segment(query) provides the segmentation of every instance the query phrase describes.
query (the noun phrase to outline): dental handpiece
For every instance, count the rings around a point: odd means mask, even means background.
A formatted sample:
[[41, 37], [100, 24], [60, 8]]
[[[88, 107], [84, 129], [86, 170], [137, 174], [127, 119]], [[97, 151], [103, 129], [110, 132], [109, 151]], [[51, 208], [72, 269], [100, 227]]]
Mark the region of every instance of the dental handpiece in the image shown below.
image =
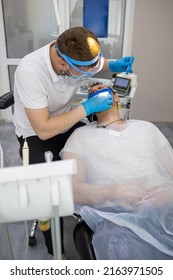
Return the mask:
[[127, 75], [129, 71], [129, 67], [131, 66], [131, 63], [133, 59], [133, 57], [131, 57], [128, 65], [126, 71], [126, 75]]

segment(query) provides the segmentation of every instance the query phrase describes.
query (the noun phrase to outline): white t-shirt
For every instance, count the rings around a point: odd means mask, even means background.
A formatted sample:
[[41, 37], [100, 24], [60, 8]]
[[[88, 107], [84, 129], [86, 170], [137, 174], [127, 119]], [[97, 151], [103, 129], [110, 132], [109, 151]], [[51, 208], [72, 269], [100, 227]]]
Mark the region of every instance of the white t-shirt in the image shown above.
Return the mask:
[[25, 56], [19, 64], [15, 73], [14, 94], [15, 103], [14, 104], [14, 117], [13, 121], [16, 128], [16, 133], [20, 138], [20, 136], [27, 137], [32, 136], [36, 134], [31, 125], [28, 119], [24, 108], [37, 109], [48, 107], [50, 112], [50, 116], [58, 115], [71, 110], [71, 106], [74, 95], [79, 87], [79, 82], [70, 78], [71, 77], [57, 75], [54, 71], [51, 64], [50, 57], [50, 47], [51, 43]]

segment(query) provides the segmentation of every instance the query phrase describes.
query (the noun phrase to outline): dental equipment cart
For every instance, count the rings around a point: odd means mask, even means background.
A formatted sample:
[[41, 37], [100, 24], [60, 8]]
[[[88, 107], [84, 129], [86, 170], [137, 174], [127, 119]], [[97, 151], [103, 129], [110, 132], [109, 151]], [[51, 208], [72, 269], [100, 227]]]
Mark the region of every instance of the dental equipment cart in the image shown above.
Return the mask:
[[13, 259], [13, 254], [11, 246], [11, 242], [9, 236], [7, 223], [32, 220], [36, 218], [40, 220], [45, 219], [51, 219], [51, 228], [53, 245], [54, 259], [61, 259], [60, 230], [59, 221], [59, 217], [73, 215], [74, 209], [72, 182], [72, 175], [76, 173], [77, 169], [75, 160], [64, 160], [60, 161], [50, 162], [31, 165], [12, 167], [0, 168], [0, 223], [4, 224], [6, 236], [6, 245], [9, 250], [11, 259]]

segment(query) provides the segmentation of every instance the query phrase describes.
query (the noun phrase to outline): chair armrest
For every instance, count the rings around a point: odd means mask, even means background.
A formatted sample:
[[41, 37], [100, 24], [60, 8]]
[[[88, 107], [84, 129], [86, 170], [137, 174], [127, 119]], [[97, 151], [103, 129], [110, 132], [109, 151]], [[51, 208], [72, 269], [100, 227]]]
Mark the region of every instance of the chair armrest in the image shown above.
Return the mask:
[[5, 109], [9, 107], [14, 104], [14, 100], [13, 91], [11, 91], [1, 96], [0, 97], [0, 109]]
[[95, 257], [94, 249], [92, 245], [92, 239], [93, 233], [92, 231], [82, 219], [81, 217], [81, 219], [77, 224], [74, 229], [73, 234], [74, 241], [76, 249], [79, 255], [82, 260], [96, 260], [96, 255]]

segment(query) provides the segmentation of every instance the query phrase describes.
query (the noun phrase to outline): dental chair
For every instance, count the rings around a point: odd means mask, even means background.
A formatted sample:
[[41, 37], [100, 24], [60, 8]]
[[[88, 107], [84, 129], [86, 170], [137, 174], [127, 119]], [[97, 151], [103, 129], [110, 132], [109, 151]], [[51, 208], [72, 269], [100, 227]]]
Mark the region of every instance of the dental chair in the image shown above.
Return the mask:
[[[4, 110], [8, 108], [14, 104], [14, 100], [13, 91], [11, 91], [1, 96], [0, 97], [0, 110]], [[29, 235], [29, 246], [35, 246], [36, 244], [36, 239], [35, 235], [37, 227], [38, 221], [36, 220], [34, 220], [31, 226], [31, 227]], [[3, 150], [1, 145], [0, 144], [1, 151], [0, 149], [1, 161], [1, 168], [3, 164], [2, 164], [4, 160], [3, 157]]]
[[74, 218], [77, 219], [78, 222], [74, 229], [73, 234], [73, 235], [75, 246], [81, 260], [96, 260], [95, 254], [94, 251], [92, 244], [92, 240], [93, 232], [88, 226], [85, 222], [79, 215], [75, 214], [74, 213]]

